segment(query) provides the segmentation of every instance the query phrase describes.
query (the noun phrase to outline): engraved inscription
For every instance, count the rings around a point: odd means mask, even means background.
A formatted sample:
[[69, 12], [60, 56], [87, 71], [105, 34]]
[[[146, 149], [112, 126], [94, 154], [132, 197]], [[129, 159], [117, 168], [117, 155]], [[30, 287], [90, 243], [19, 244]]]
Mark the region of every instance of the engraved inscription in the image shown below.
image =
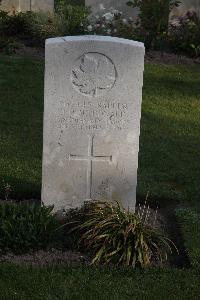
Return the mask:
[[78, 91], [87, 96], [97, 96], [101, 95], [108, 90], [112, 89], [115, 83], [116, 79], [116, 70], [114, 65], [110, 58], [109, 58], [103, 54], [99, 53], [86, 53], [78, 59], [72, 71], [72, 76], [71, 80], [73, 85]]
[[94, 153], [93, 149], [94, 141], [94, 136], [88, 136], [89, 141], [88, 146], [88, 153], [86, 156], [82, 155], [72, 154], [69, 155], [69, 160], [78, 161], [86, 161], [87, 163], [87, 192], [86, 199], [87, 201], [92, 199], [92, 184], [93, 166], [93, 162], [106, 162], [111, 163], [112, 161], [112, 156], [95, 156]]
[[63, 130], [67, 129], [84, 130], [124, 130], [129, 128], [130, 119], [129, 112], [129, 107], [128, 103], [110, 102], [108, 103], [104, 101], [98, 101], [95, 103], [92, 101], [82, 101], [74, 103], [67, 103], [64, 101], [60, 101], [61, 105], [60, 110], [58, 113], [58, 127]]

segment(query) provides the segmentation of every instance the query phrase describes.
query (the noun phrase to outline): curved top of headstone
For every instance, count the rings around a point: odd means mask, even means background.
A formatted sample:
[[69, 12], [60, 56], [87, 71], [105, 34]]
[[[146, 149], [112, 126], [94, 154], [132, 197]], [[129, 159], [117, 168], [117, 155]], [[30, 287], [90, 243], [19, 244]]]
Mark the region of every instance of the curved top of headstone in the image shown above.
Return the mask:
[[144, 44], [140, 42], [122, 38], [108, 36], [92, 35], [83, 35], [81, 36], [69, 36], [63, 37], [51, 38], [46, 40], [46, 44], [50, 44], [64, 42], [68, 42], [85, 41], [108, 42], [117, 43], [131, 45], [135, 47], [142, 48], [144, 49]]

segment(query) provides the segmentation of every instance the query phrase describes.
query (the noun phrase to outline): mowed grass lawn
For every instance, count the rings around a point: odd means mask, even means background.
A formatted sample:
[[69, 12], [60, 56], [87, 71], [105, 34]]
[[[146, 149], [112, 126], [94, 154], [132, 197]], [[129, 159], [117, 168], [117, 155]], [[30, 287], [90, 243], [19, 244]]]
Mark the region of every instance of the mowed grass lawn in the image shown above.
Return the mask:
[[[200, 295], [200, 165], [200, 66], [172, 65], [153, 65], [147, 64], [145, 68], [141, 128], [138, 181], [138, 200], [144, 200], [146, 193], [150, 190], [150, 200], [153, 205], [185, 207], [189, 209], [177, 213], [181, 228], [187, 252], [191, 261], [191, 268], [185, 270], [171, 269], [149, 269], [145, 271], [125, 269], [116, 269], [84, 267], [51, 267], [42, 269], [7, 265], [0, 265], [0, 299], [118, 299], [189, 299], [199, 299]], [[17, 199], [40, 198], [41, 181], [42, 136], [43, 112], [43, 89], [44, 65], [43, 61], [35, 59], [5, 56], [1, 54], [0, 62], [0, 180], [11, 185], [12, 191], [11, 197]], [[4, 194], [3, 184], [0, 184], [2, 199]]]

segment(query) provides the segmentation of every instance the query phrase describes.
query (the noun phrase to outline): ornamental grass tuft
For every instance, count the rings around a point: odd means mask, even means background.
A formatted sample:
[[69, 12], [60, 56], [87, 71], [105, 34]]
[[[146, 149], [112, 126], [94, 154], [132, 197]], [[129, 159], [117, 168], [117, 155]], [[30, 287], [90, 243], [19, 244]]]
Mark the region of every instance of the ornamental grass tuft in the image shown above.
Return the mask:
[[107, 264], [112, 263], [120, 265], [131, 266], [134, 268], [138, 266], [143, 268], [157, 262], [162, 263], [168, 259], [168, 255], [172, 253], [174, 250], [178, 251], [174, 243], [169, 239], [161, 234], [152, 226], [147, 224], [136, 214], [126, 210], [118, 203], [99, 202], [93, 201], [94, 202], [88, 203], [84, 213], [84, 217], [80, 225], [75, 226], [72, 230], [81, 233], [81, 236], [78, 243], [79, 247], [90, 252], [93, 255], [92, 264], [99, 263]]

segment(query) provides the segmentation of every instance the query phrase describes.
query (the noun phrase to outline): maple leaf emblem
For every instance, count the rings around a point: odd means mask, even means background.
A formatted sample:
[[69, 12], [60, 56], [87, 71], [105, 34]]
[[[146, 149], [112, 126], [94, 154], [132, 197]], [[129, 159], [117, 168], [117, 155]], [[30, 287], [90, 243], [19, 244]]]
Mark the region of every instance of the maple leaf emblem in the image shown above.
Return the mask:
[[114, 85], [116, 78], [116, 73], [114, 65], [110, 59], [103, 54], [95, 53], [86, 53], [81, 58], [80, 65], [72, 70], [72, 83], [78, 88], [81, 93], [94, 96], [98, 96], [100, 94], [105, 90], [111, 89]]

